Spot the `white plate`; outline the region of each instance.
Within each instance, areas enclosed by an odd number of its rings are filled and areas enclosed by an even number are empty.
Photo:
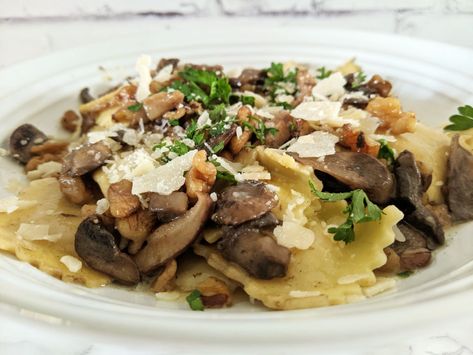
[[[283,343],[296,347],[340,345],[340,339],[347,346],[366,341],[376,342],[389,334],[401,336],[403,331],[464,314],[473,314],[473,262],[473,250],[470,240],[473,228],[471,222],[453,230],[446,246],[437,252],[432,266],[398,283],[398,290],[361,303],[320,309],[278,312],[269,312],[242,302],[227,310],[192,312],[184,305],[157,301],[152,295],[117,288],[89,289],[61,282],[9,256],[0,254],[0,300],[4,306],[4,314],[55,325],[62,325],[61,329],[79,334],[118,336],[122,339],[139,339],[189,347],[206,344],[208,348],[226,345],[235,350],[242,349],[248,344],[261,349],[277,349]],[[104,72],[97,69],[101,64],[113,78],[122,78],[132,73],[136,57],[142,53],[151,54],[155,61],[161,57],[179,57],[185,61],[222,64],[226,67],[267,66],[272,61],[294,60],[333,67],[354,56],[368,74],[379,73],[393,82],[395,95],[400,97],[405,109],[417,112],[419,120],[432,126],[441,126],[460,104],[473,103],[473,51],[443,44],[387,35],[311,28],[280,27],[266,23],[265,28],[249,23],[187,21],[164,31],[132,36],[55,54],[8,68],[0,73],[0,117],[2,124],[1,140],[5,140],[11,131],[22,122],[32,122],[51,135],[59,129],[58,119],[65,110],[76,107],[78,90],[86,86],[101,88],[111,85],[104,82]],[[11,178],[21,174],[21,167],[2,158],[0,163],[2,186]]]

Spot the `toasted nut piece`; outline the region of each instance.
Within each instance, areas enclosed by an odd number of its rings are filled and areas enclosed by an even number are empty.
[[[365,136],[364,132],[357,129],[353,129],[350,124],[345,124],[340,130],[340,144],[345,147],[350,148],[351,151],[356,152],[366,153],[376,157],[378,156],[380,145],[378,142],[374,141],[370,138]]]
[[[25,166],[25,171],[28,172],[37,169],[39,165],[51,161],[60,162],[62,161],[62,157],[57,155],[47,153],[39,156],[35,156],[30,159]]]
[[[206,161],[207,157],[205,150],[199,150],[195,155],[192,162],[192,167],[186,174],[185,179],[186,191],[188,196],[193,199],[197,198],[197,192],[209,193],[211,189],[215,182],[217,173],[216,168],[212,163]]]
[[[396,135],[407,132],[415,132],[416,118],[414,113],[410,112],[403,112],[401,108],[401,103],[397,98],[391,97],[376,97],[367,104],[366,111],[382,120],[380,128],[388,130],[390,129],[392,133]]]
[[[230,145],[230,149],[233,154],[238,154],[243,148],[247,142],[251,139],[252,133],[249,129],[245,127],[240,137],[235,136],[231,138]],[[240,123],[248,122],[251,114],[251,110],[248,106],[244,106],[239,109],[237,114],[237,118]]]
[[[155,224],[156,218],[154,214],[148,210],[141,209],[127,217],[121,218],[117,218],[115,221],[115,226],[121,236],[134,241],[130,247],[129,252],[134,255],[141,247],[143,243],[152,231]]]
[[[187,112],[186,108],[185,107],[181,107],[177,109],[172,111],[169,111],[163,115],[163,118],[170,120],[175,119],[179,119],[183,117]]]
[[[107,192],[107,197],[109,201],[110,205],[110,211],[112,215],[117,218],[122,218],[130,216],[133,213],[140,207],[140,203],[139,198],[131,193],[132,189],[132,182],[128,180],[122,180],[118,182],[111,184]]]
[[[173,281],[174,281],[177,269],[177,264],[174,259],[166,263],[162,272],[154,279],[150,285],[151,290],[155,292],[161,292],[170,291],[174,289],[174,285]]]
[[[97,206],[94,204],[86,204],[81,207],[81,216],[85,218],[86,218],[92,215],[96,214],[96,210]]]
[[[75,132],[80,122],[80,118],[77,113],[71,110],[67,110],[63,115],[61,119],[61,126],[67,131],[72,133]]]
[[[46,153],[61,155],[65,155],[69,142],[48,140],[42,144],[34,146],[31,149],[31,153],[37,155],[48,154]]]
[[[220,308],[231,305],[232,301],[232,296],[230,291],[227,285],[222,281],[214,277],[209,277],[197,286],[197,289],[200,291],[201,295],[202,302],[205,308]]]
[[[232,161],[233,161],[234,157],[232,153],[230,151],[226,150],[225,150],[220,153],[220,156],[227,160]]]
[[[93,197],[92,193],[88,190],[84,182],[81,177],[73,177],[66,174],[61,174],[58,179],[59,184],[62,192],[67,199],[72,202],[81,205],[91,201]]]

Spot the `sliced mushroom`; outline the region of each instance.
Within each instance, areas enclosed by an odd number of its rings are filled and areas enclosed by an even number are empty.
[[[311,75],[307,69],[303,68],[299,68],[296,75],[296,81],[298,90],[295,101],[293,103],[294,107],[301,103],[306,96],[312,96],[312,90],[316,83],[315,78]]]
[[[106,227],[99,216],[94,215],[83,220],[79,226],[75,236],[75,249],[78,255],[85,261],[87,265],[96,270],[102,272],[111,276],[122,283],[131,285],[140,282],[140,275],[137,266],[129,256],[121,251],[118,247],[114,236]]]
[[[212,201],[208,195],[199,193],[197,203],[183,215],[168,223],[160,226],[151,234],[147,240],[147,245],[135,255],[135,260],[140,271],[144,273],[152,272],[170,260],[175,258],[187,249],[190,244],[194,241],[208,217],[212,205]]]
[[[140,201],[138,196],[132,194],[132,182],[128,180],[124,179],[110,185],[107,192],[107,196],[110,206],[110,212],[112,216],[118,218],[122,218],[127,217],[134,213],[140,206]]]
[[[174,219],[183,214],[187,211],[188,207],[188,197],[186,193],[177,191],[167,195],[162,195],[155,193],[149,193],[149,210],[155,213],[158,220],[162,222],[162,223],[166,223]]]
[[[452,140],[448,162],[448,170],[447,175],[448,179],[447,184],[447,199],[448,205],[453,217],[457,220],[463,221],[473,219],[473,154],[472,154],[461,146],[459,140],[460,139],[459,135],[455,135]]]
[[[219,224],[232,225],[237,225],[256,218],[260,217],[278,205],[278,199],[276,194],[268,188],[266,184],[258,181],[246,181],[241,182],[236,185],[227,187],[220,193],[218,197],[216,210],[212,217],[213,221]]]
[[[396,241],[391,248],[400,258],[400,271],[410,271],[427,266],[431,260],[431,251],[427,248],[428,244],[426,236],[424,235],[418,230],[412,226],[404,222],[398,224],[398,228],[404,236],[406,240],[403,242]]]
[[[176,108],[180,104],[184,101],[184,95],[179,91],[175,91],[171,93],[165,92],[161,92],[150,96],[143,100],[143,107],[147,115],[150,120],[155,120],[162,117],[165,113]]]
[[[439,220],[430,210],[423,205],[422,200],[422,196],[424,191],[424,187],[421,174],[418,168],[414,155],[405,149],[397,158],[394,165],[394,171],[396,178],[396,182],[397,190],[395,202],[396,206],[402,210],[405,214],[405,220],[428,237],[431,242],[429,245],[430,248],[435,248],[435,244],[443,244],[445,239],[443,230]]]
[[[352,189],[363,189],[371,200],[375,203],[383,205],[387,203],[391,197],[394,189],[394,181],[390,172],[384,164],[374,157],[365,153],[351,152],[338,152],[334,154],[325,156],[323,161],[315,158],[300,158],[296,153],[290,153],[295,159],[301,163],[312,167],[316,170],[326,174]]]
[[[243,91],[247,90],[251,91],[260,92],[262,91],[267,74],[264,70],[247,68],[242,71],[238,78],[230,78],[229,82],[232,87]]]
[[[163,292],[172,290],[174,287],[173,282],[175,278],[177,269],[177,264],[175,260],[170,260],[172,261],[167,262],[161,271],[152,282],[150,285],[151,290],[155,292]]]
[[[115,226],[121,236],[132,241],[128,248],[129,254],[136,254],[141,248],[146,239],[152,231],[156,223],[156,216],[152,212],[147,209],[141,209],[129,216],[124,218],[115,218]]]
[[[80,91],[80,92],[79,96],[82,104],[85,104],[94,100],[96,99],[90,94],[90,90],[87,86]]]
[[[291,138],[292,134],[291,128],[294,124],[294,120],[290,115],[288,111],[283,110],[277,113],[273,119],[266,121],[266,127],[278,129],[275,133],[270,133],[266,134],[265,139],[265,143],[267,147],[274,148],[278,148],[285,143]]]
[[[237,264],[247,271],[251,275],[257,278],[267,280],[278,277],[283,277],[286,275],[291,253],[288,248],[278,245],[274,238],[271,230],[274,229],[272,213],[264,217],[259,222],[253,221],[248,222],[236,227],[229,227],[225,229],[224,235],[217,245],[224,258]]]
[[[169,65],[172,65],[173,70],[176,68],[179,62],[179,59],[177,58],[161,58],[157,66],[156,71],[158,72],[163,68]]]
[[[58,179],[59,185],[61,191],[68,200],[73,203],[81,205],[85,204],[93,200],[93,194],[87,186],[82,178],[83,177],[73,177],[66,174],[60,174]]]
[[[31,150],[33,146],[43,144],[48,138],[45,134],[34,126],[30,124],[23,124],[14,130],[10,137],[9,147],[11,155],[22,163],[27,163],[32,156]]]
[[[68,174],[74,177],[83,175],[98,168],[104,164],[106,160],[112,156],[112,152],[109,146],[102,142],[97,142],[97,143],[85,145],[70,152],[64,159],[64,163],[63,172]]]

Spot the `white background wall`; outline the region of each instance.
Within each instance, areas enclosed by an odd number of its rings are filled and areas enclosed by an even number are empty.
[[[229,18],[242,17],[278,17],[285,23],[296,22],[301,25],[318,25],[328,27],[361,29],[374,31],[387,32],[436,40],[473,47],[473,0],[272,0],[98,0],[83,0],[79,1],[63,0],[0,0],[0,66],[8,65],[16,62],[35,57],[60,49],[102,40],[129,33],[144,32],[151,27],[164,26],[169,22],[184,21],[189,17],[213,17],[224,16]]]

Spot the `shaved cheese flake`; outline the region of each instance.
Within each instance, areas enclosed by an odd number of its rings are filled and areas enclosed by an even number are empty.
[[[155,192],[164,195],[169,195],[180,188],[185,182],[184,173],[192,167],[192,161],[197,150],[193,150],[179,157],[177,157],[166,164],[158,167],[143,175],[133,178],[132,182],[133,182],[132,192],[135,196],[145,192]]]
[[[29,180],[34,180],[54,176],[52,175],[59,174],[62,170],[62,164],[58,162],[53,161],[49,161],[38,165],[36,169],[28,172],[26,174]]]
[[[72,256],[68,255],[65,255],[60,258],[60,262],[64,264],[70,272],[76,273],[77,272],[82,268],[82,262],[78,259]]]
[[[96,204],[96,213],[101,215],[102,214],[103,214],[108,210],[110,206],[109,201],[105,198],[101,198],[103,199],[98,200]]]
[[[296,142],[289,146],[287,149],[288,152],[294,152],[298,154],[301,158],[310,157],[321,157],[335,153],[335,144],[339,141],[338,137],[327,132],[319,131],[314,132],[304,136],[299,137]]]
[[[109,167],[103,167],[103,170],[107,177],[110,183],[114,183],[124,179],[131,180],[135,177],[143,175],[153,170],[156,166],[156,161],[151,157],[147,151],[142,148],[134,150],[132,153],[127,154],[122,157],[116,157],[114,162]]]
[[[147,55],[141,55],[137,60],[135,67],[139,75],[138,87],[136,92],[135,97],[138,102],[142,102],[145,98],[149,96],[151,92],[150,91],[149,86],[152,80],[150,72],[151,57]]]
[[[308,249],[313,243],[315,239],[315,235],[313,231],[293,221],[289,221],[285,220],[281,226],[277,226],[274,230],[273,233],[276,238],[277,243],[282,246],[289,248],[295,248],[303,250]]]
[[[155,297],[160,301],[174,301],[178,300],[181,296],[181,293],[177,291],[168,291],[164,292],[159,292],[155,294]]]
[[[153,79],[159,82],[165,82],[171,79],[173,70],[173,65],[171,64],[164,66],[156,75]]]
[[[45,224],[35,224],[21,223],[16,233],[18,238],[30,241],[39,240],[45,240],[49,241],[54,242],[61,238],[62,234],[58,233],[58,234],[49,235],[49,225]]]
[[[238,139],[240,139],[240,136],[241,138],[243,132],[241,126],[239,126],[237,127],[235,132]]]
[[[2,199],[0,199],[0,212],[9,214],[19,209],[21,209],[31,207],[39,203],[35,200],[21,200],[16,196],[10,196]]]
[[[260,117],[271,119],[275,118],[274,117],[274,115],[268,111],[263,108],[256,110],[255,114]]]
[[[268,103],[266,99],[262,96],[258,94],[251,91],[244,91],[243,94],[245,96],[251,96],[255,98],[255,106],[256,108],[260,108],[266,106]]]
[[[358,282],[358,281],[369,278],[371,276],[368,274],[353,274],[349,275],[346,275],[339,278],[338,277],[337,283],[341,285],[344,285]]]
[[[218,198],[217,194],[214,192],[212,192],[209,196],[213,202],[216,202]]]
[[[313,97],[322,96],[329,98],[333,100],[338,100],[341,96],[345,94],[345,87],[346,81],[343,75],[339,72],[335,72],[328,77],[317,82],[317,83],[312,90]]]
[[[289,292],[289,296],[295,298],[299,298],[316,297],[321,295],[321,292],[319,291],[305,291],[297,290],[293,290]]]
[[[387,141],[388,142],[396,142],[397,140],[394,136],[390,135],[375,134],[371,134],[368,136],[372,139],[377,141],[383,139]]]
[[[363,288],[363,292],[365,296],[370,297],[372,297],[383,292],[387,291],[387,290],[395,288],[396,284],[395,280],[391,278],[377,277],[376,282],[373,286],[365,287]]]
[[[110,137],[117,137],[118,135],[116,131],[110,130],[104,130],[100,131],[94,131],[87,133],[87,139],[89,143],[93,144],[103,140]]]
[[[209,115],[208,111],[203,111],[202,113],[197,120],[196,125],[197,123],[197,128],[199,128],[199,129],[205,126],[211,126],[212,124],[212,122],[209,116]]]
[[[337,119],[342,105],[340,102],[317,101],[307,102],[303,102],[291,111],[291,116],[297,119],[303,119],[307,121],[313,121],[315,122],[324,120]]]

